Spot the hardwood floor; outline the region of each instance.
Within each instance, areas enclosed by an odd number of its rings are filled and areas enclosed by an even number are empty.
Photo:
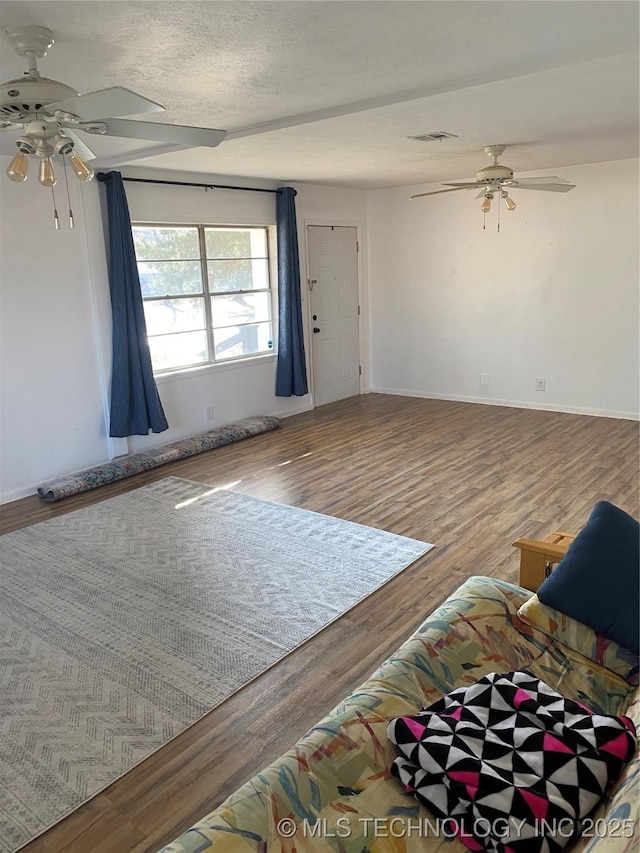
[[[638,423],[568,414],[379,395],[353,398],[284,420],[280,429],[53,504],[32,496],[1,508],[0,531],[4,533],[91,504],[173,474],[219,487],[232,482],[234,490],[328,514],[434,543],[437,547],[348,613],[262,675],[27,847],[24,853],[152,853],[220,803],[231,792],[287,748],[376,668],[452,590],[472,574],[486,574],[517,582],[518,554],[510,545],[518,536],[541,537],[552,530],[579,531],[597,499],[609,499],[638,518],[640,501]]]

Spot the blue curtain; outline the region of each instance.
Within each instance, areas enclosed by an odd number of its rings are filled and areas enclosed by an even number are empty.
[[[296,191],[291,187],[280,187],[276,196],[276,209],[278,264],[278,289],[279,311],[278,348],[276,379],[276,395],[285,397],[302,396],[308,393],[303,333],[298,246],[295,204]]]
[[[128,206],[121,174],[115,171],[98,174],[98,179],[106,185],[109,232],[109,276],[112,312],[113,342],[110,417],[110,436],[148,435],[150,429],[156,434],[169,428],[158,393],[153,373],[147,336],[144,312]]]

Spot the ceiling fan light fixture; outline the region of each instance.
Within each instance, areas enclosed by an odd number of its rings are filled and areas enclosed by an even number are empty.
[[[19,152],[29,155],[34,154],[36,150],[36,146],[33,140],[27,137],[19,137],[16,141],[16,145]]]
[[[74,173],[78,179],[84,182],[88,182],[92,180],[95,174],[93,168],[87,164],[85,160],[75,151],[72,150],[67,156]]]
[[[74,144],[72,140],[65,137],[57,137],[57,140],[54,145],[54,153],[62,156],[71,154],[73,150]]]
[[[39,169],[39,182],[44,186],[49,187],[53,187],[57,182],[54,168],[50,157],[41,158]]]
[[[54,42],[53,33],[46,27],[26,25],[4,29],[2,35],[17,54],[27,60],[28,68],[20,78],[0,82],[0,130],[21,128],[23,135],[17,142],[18,152],[6,169],[7,176],[14,182],[24,182],[27,178],[30,156],[38,160],[40,184],[53,189],[57,182],[54,164],[55,155],[61,159],[69,211],[70,228],[73,224],[67,177],[67,163],[79,181],[86,182],[93,180],[95,170],[86,162],[95,156],[75,132],[159,142],[183,148],[216,147],[226,137],[226,131],[210,128],[195,127],[120,118],[165,110],[162,105],[125,87],[114,86],[81,95],[67,84],[41,75],[38,69],[38,59],[45,57]],[[55,229],[61,227],[53,197]]]
[[[481,209],[483,213],[483,229],[486,229],[486,214],[490,212],[492,199],[497,195],[497,231],[500,232],[500,199],[504,199],[507,209],[512,212],[517,206],[515,201],[509,197],[507,188],[554,192],[566,192],[576,187],[564,178],[554,176],[536,176],[520,180],[515,178],[512,169],[499,163],[498,159],[505,150],[506,145],[491,145],[484,148],[485,153],[493,159],[492,165],[477,172],[474,181],[461,181],[442,184],[447,188],[411,195],[412,199],[444,193],[472,189],[480,190],[475,198],[483,198]]]
[[[29,154],[19,151],[11,160],[6,169],[6,173],[10,180],[17,182],[22,182],[27,181],[29,161]]]
[[[511,211],[515,210],[517,206],[515,201],[510,197],[506,191],[502,191],[500,196],[504,199],[507,209]]]

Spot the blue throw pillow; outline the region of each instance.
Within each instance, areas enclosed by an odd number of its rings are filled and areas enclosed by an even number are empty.
[[[580,532],[557,567],[538,589],[539,600],[546,605],[560,611],[590,627],[599,634],[638,654],[640,649],[640,524],[623,510],[606,501],[600,501],[595,506],[585,526]]]

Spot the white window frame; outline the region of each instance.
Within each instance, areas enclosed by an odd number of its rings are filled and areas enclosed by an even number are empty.
[[[199,255],[200,266],[203,289],[202,293],[188,294],[166,294],[161,296],[147,297],[142,296],[143,303],[168,299],[187,299],[200,298],[204,299],[205,329],[209,360],[160,369],[153,368],[154,376],[160,378],[169,378],[177,374],[210,369],[214,367],[231,367],[240,363],[258,359],[271,358],[276,355],[277,323],[275,307],[277,295],[274,283],[277,279],[274,260],[275,250],[275,227],[263,224],[242,224],[166,222],[147,222],[137,221],[131,223],[133,228],[152,228],[179,229],[192,228],[197,230]],[[220,260],[207,258],[205,229],[240,230],[260,229],[265,231],[266,243],[266,263],[268,283],[268,288],[214,292],[209,289],[208,260]],[[211,305],[212,297],[223,295],[234,295],[242,293],[269,293],[269,319],[271,334],[272,347],[267,350],[226,358],[216,359],[215,352],[213,313]],[[237,323],[233,325],[253,325]],[[147,335],[148,339],[157,336]],[[137,260],[138,264],[146,262]]]

